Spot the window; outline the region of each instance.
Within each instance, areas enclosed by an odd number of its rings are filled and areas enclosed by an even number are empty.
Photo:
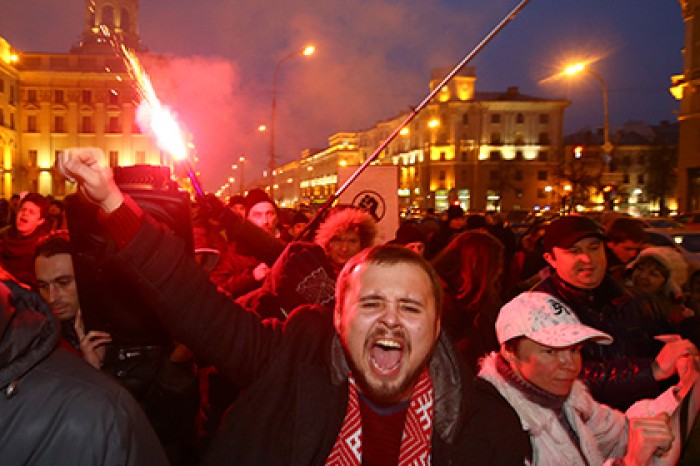
[[[37,117],[33,115],[29,115],[27,119],[27,132],[37,132]]]
[[[62,90],[55,90],[54,93],[54,102],[57,103],[64,103],[64,91]]]
[[[519,132],[518,131],[515,135],[514,140],[514,144],[517,145],[523,145],[524,143],[524,137],[523,133]]]
[[[545,170],[539,170],[537,173],[537,179],[540,181],[546,181],[548,177],[548,172]]]
[[[461,151],[461,161],[466,162],[468,156],[466,151]]]
[[[5,88],[5,83],[4,79],[0,79],[0,92],[3,92],[4,94]]]
[[[36,150],[29,150],[28,153],[28,166],[33,167],[37,166],[38,155],[38,151]]]
[[[490,136],[490,144],[494,145],[498,145],[501,144],[501,134],[498,132],[492,132]]]
[[[115,116],[111,116],[113,117],[109,117],[108,124],[107,132],[110,133],[117,133],[121,132],[119,121],[119,117]]]
[[[540,146],[541,145],[546,145],[550,144],[549,137],[548,133],[544,132],[540,133],[538,138]]]
[[[469,115],[466,113],[465,112],[462,116],[462,124],[464,125],[468,125],[469,123]]]
[[[119,97],[117,91],[113,90],[111,90],[109,94],[109,104],[114,105],[118,105],[119,103]]]
[[[446,171],[444,170],[440,170],[439,173],[439,180],[441,181],[445,181],[446,177]]]
[[[516,116],[516,124],[523,124],[524,122],[524,116],[522,113],[518,113]]]
[[[118,151],[109,151],[109,163],[110,167],[113,167],[118,166],[118,159],[119,159],[118,155]]]
[[[91,104],[92,102],[92,91],[90,90],[83,90],[81,96],[81,102],[84,104]]]
[[[491,181],[495,181],[499,180],[499,171],[497,170],[491,170],[489,173],[489,178]]]
[[[65,120],[64,116],[55,116],[54,119],[54,132],[59,133],[64,133],[65,131]]]
[[[0,126],[4,126],[5,122],[4,115],[4,111],[1,107],[0,110]]]
[[[502,157],[501,156],[501,151],[499,150],[491,150],[489,154],[489,160],[492,161],[500,161]]]
[[[499,114],[492,114],[491,117],[491,123],[494,124],[499,124],[501,121],[501,115]]]
[[[14,113],[10,113],[10,129],[16,129],[15,126],[15,117]]]
[[[523,174],[522,170],[516,170],[514,175],[514,179],[518,181],[524,180],[523,179]]]
[[[546,198],[547,196],[547,195],[546,191],[542,188],[538,188],[537,191],[537,198],[542,199]]]
[[[623,184],[629,184],[630,182],[630,175],[627,173],[625,173],[623,177]]]
[[[518,161],[523,161],[524,158],[523,151],[519,150],[518,149],[515,153],[515,160]]]
[[[81,132],[84,133],[93,133],[94,131],[93,121],[91,116],[83,116],[81,120]]]
[[[546,151],[539,151],[538,154],[538,160],[542,162],[547,162],[548,160],[548,152]]]
[[[27,100],[30,102],[36,102],[37,100],[37,91],[35,90],[28,90],[27,93]]]
[[[646,162],[646,157],[644,155],[640,155],[638,159],[638,164],[640,165],[644,165]]]
[[[539,123],[542,124],[548,124],[549,122],[549,115],[547,114],[540,114],[539,117]]]
[[[638,174],[637,177],[637,184],[644,184],[645,182],[645,175],[643,174]]]

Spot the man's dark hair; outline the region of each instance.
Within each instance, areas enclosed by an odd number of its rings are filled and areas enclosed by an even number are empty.
[[[349,277],[352,272],[357,266],[362,264],[393,265],[403,263],[416,265],[425,271],[430,280],[436,308],[436,315],[440,316],[442,312],[443,288],[439,277],[431,265],[421,256],[411,250],[401,246],[391,245],[379,245],[363,250],[348,261],[343,268],[338,277],[336,285],[336,308],[341,308],[347,291]]]
[[[43,257],[51,257],[60,254],[72,254],[71,244],[70,243],[69,234],[67,230],[55,230],[40,239],[35,248],[34,259],[40,256]]]
[[[21,200],[19,204],[20,209],[26,202],[31,202],[40,208],[40,218],[46,218],[48,214],[49,201],[43,195],[36,193],[27,193]]]
[[[646,233],[644,230],[644,224],[640,221],[633,218],[622,217],[616,219],[610,224],[606,233],[607,240],[612,243],[620,243],[628,240],[637,243],[646,242]]]

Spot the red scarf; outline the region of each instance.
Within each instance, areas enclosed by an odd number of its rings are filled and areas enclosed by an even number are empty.
[[[409,406],[403,431],[399,456],[399,466],[425,465],[430,464],[431,442],[434,408],[434,392],[431,380],[426,368],[422,373],[412,395]],[[326,461],[326,466],[346,466],[362,464],[362,424],[357,389],[354,379],[350,374],[349,381],[349,397],[347,411],[339,434],[329,456]]]

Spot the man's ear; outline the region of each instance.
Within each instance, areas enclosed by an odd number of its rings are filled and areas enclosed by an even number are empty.
[[[543,257],[548,264],[553,268],[557,268],[555,266],[555,259],[553,253],[545,252],[544,254],[543,252]]]
[[[517,357],[513,351],[509,350],[505,344],[502,344],[500,348],[500,353],[503,358],[510,363],[511,362],[516,361]]]

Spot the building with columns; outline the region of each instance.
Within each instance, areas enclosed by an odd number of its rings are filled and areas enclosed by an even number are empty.
[[[421,112],[399,134],[376,159],[375,163],[397,166],[401,210],[434,208],[439,211],[456,202],[466,209],[479,211],[544,208],[551,207],[552,197],[547,189],[563,158],[563,125],[564,111],[570,101],[540,98],[521,94],[516,86],[501,92],[476,92],[476,76],[473,68],[467,68],[451,80]],[[406,112],[377,123],[371,128],[362,131],[336,133],[330,137],[328,147],[317,151],[305,151],[300,158],[298,172],[301,196],[296,203],[310,205],[322,203],[336,190],[338,166],[360,166],[408,116]],[[430,89],[439,84],[448,70],[434,70],[430,83]],[[283,166],[275,172],[275,184],[280,185],[283,181],[279,173],[287,166]],[[282,203],[295,204],[294,200],[278,198]]]
[[[56,155],[62,150],[69,147],[97,146],[103,148],[112,166],[121,165],[147,164],[172,166],[172,161],[156,147],[149,137],[141,133],[135,121],[138,98],[132,82],[121,59],[117,57],[105,38],[100,26],[106,26],[112,34],[119,35],[124,44],[136,51],[141,50],[137,24],[138,14],[138,0],[85,0],[85,25],[81,41],[64,54],[15,51],[8,42],[0,38],[0,144],[2,184],[0,182],[0,198],[22,191],[30,191],[61,198],[74,188],[62,178],[55,168]]]

